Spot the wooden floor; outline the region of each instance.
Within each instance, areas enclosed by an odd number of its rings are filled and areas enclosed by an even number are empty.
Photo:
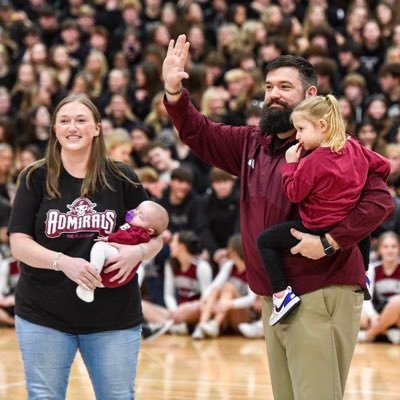
[[[136,387],[136,400],[272,400],[265,346],[263,340],[250,340],[240,337],[228,337],[205,341],[194,341],[189,338],[165,335],[149,343],[144,344],[141,349]],[[380,343],[357,345],[349,377],[345,400],[383,400],[400,399],[400,346]],[[24,378],[14,330],[0,328],[0,400],[22,400],[26,398]],[[83,361],[78,357],[73,366],[67,398],[69,400],[95,400]]]

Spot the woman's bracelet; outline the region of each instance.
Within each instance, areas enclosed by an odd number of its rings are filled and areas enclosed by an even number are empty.
[[[143,261],[145,256],[145,251],[144,247],[140,244],[139,243],[139,247],[141,251],[141,256],[140,260]]]
[[[62,252],[58,252],[55,256],[52,264],[52,268],[56,271],[60,271],[59,267],[58,266],[58,261],[60,257],[63,253]]]
[[[182,93],[183,92],[183,88],[182,83],[180,83],[180,87],[178,91],[174,92],[169,91],[164,85],[164,89],[165,91],[168,95],[175,96],[176,96]]]

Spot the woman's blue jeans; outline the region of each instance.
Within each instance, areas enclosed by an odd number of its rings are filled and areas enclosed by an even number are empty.
[[[32,323],[31,323],[16,316],[16,330],[24,365],[28,395],[28,400],[65,400],[70,369],[78,349],[83,359],[89,374],[97,400],[134,400],[134,384],[141,338],[141,326],[129,329],[111,331],[89,334],[70,334]]]

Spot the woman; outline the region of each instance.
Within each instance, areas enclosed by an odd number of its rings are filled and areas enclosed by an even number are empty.
[[[145,319],[149,322],[158,324],[155,331],[145,335],[145,340],[148,341],[169,330],[170,334],[183,335],[187,335],[192,328],[199,322],[201,307],[201,299],[212,280],[212,270],[209,263],[199,258],[203,248],[199,238],[193,231],[181,231],[174,234],[170,242],[170,259],[165,267],[164,286],[164,301],[167,308],[145,301],[142,302],[143,310]]]
[[[200,321],[197,325],[192,335],[193,339],[203,339],[206,337],[218,337],[222,328],[231,328],[235,333],[239,331],[239,324],[249,322],[251,318],[251,306],[256,302],[256,294],[252,292],[248,286],[246,278],[246,269],[243,257],[243,251],[241,238],[241,234],[235,234],[230,237],[227,247],[228,258],[222,263],[218,274],[203,297],[202,302]]]
[[[125,210],[134,208],[146,198],[145,191],[129,168],[106,157],[100,115],[94,105],[84,96],[68,96],[58,104],[52,116],[48,151],[45,157],[23,171],[13,207],[9,228],[12,254],[21,262],[21,274],[16,291],[16,329],[24,364],[29,398],[43,398],[64,399],[71,365],[78,349],[84,359],[97,399],[133,399],[137,359],[140,343],[141,319],[140,298],[137,278],[116,289],[101,289],[93,303],[84,303],[75,294],[77,284],[90,290],[102,286],[100,276],[88,261],[90,249],[96,237],[107,235],[124,222]],[[119,271],[113,280],[123,282],[137,263],[144,258],[153,257],[162,245],[157,238],[139,246],[115,245],[120,254],[107,260],[111,265],[104,272]]]
[[[369,272],[369,277],[371,282],[372,300],[364,302],[360,325],[361,329],[358,336],[358,342],[373,342],[380,335],[386,335],[391,342],[395,344],[400,344],[400,330],[395,328],[400,328],[400,265],[399,261],[400,249],[399,237],[393,232],[389,231],[381,235],[378,240],[377,247],[377,252],[381,260],[374,266],[370,267]]]
[[[198,236],[192,231],[180,231],[172,236],[170,244],[170,259],[165,268],[164,287],[164,300],[171,317],[174,321],[174,325],[171,328],[169,332],[179,334],[187,334],[189,330],[189,326],[193,326],[199,321],[200,315],[201,298],[212,281],[212,270],[210,264],[198,257],[202,251],[203,247]]]
[[[17,142],[18,147],[22,148],[28,145],[34,144],[39,148],[42,157],[44,155],[47,148],[49,137],[49,128],[51,116],[50,112],[47,106],[43,105],[37,105],[27,110],[21,121],[24,127],[23,133],[18,137]]]

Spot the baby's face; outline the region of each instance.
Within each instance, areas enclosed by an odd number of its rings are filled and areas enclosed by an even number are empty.
[[[148,222],[146,218],[145,213],[144,207],[141,206],[143,205],[139,205],[136,209],[130,210],[126,213],[125,217],[125,221],[131,225],[131,226],[135,226],[139,227],[148,228]]]

